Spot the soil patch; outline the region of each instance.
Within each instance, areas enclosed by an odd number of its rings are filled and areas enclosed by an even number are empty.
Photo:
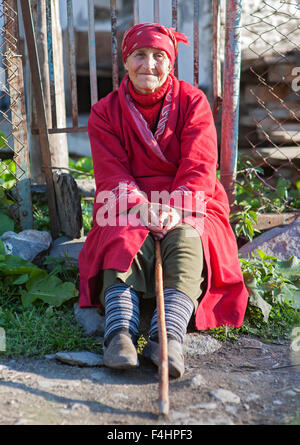
[[[5,425],[182,425],[244,425],[300,423],[300,368],[295,361],[300,362],[300,357],[291,355],[290,344],[267,344],[253,338],[241,337],[235,342],[218,343],[208,335],[194,333],[186,335],[185,346],[186,371],[182,379],[170,379],[170,413],[167,419],[158,418],[158,377],[157,368],[141,356],[140,367],[129,371],[116,371],[100,366],[83,367],[64,364],[53,358],[33,359],[0,360],[0,424]]]

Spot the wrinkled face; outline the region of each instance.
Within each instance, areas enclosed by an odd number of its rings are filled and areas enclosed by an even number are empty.
[[[165,51],[151,47],[145,47],[136,50],[129,55],[125,63],[125,67],[128,72],[129,77],[135,89],[144,94],[149,94],[158,90],[164,83],[171,69],[171,63]]]

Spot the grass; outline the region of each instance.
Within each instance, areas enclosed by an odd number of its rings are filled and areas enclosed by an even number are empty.
[[[86,350],[94,352],[101,352],[102,348],[101,342],[97,341],[91,337],[85,336],[81,327],[76,321],[71,307],[65,307],[58,309],[43,305],[33,305],[29,307],[24,307],[18,303],[10,307],[2,307],[0,310],[0,326],[5,329],[6,345],[6,351],[0,352],[0,356],[13,357],[20,355],[28,357],[39,357],[61,351],[75,351]]]
[[[19,285],[13,285],[9,279],[0,281],[0,327],[5,330],[6,347],[6,351],[0,351],[0,357],[15,357],[19,355],[30,357],[41,357],[47,354],[52,354],[61,351],[77,351],[84,350],[101,353],[103,344],[94,338],[85,335],[83,329],[80,324],[76,321],[73,308],[76,298],[69,300],[59,307],[51,306],[41,301],[37,301],[31,305],[25,306],[21,302]],[[57,275],[64,281],[74,281],[78,288],[78,269],[74,267],[73,269],[66,269],[63,264],[61,259],[57,260],[47,256],[45,263],[52,266],[56,271]]]

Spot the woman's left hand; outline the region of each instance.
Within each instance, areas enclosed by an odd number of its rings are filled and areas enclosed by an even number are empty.
[[[181,219],[179,212],[176,209],[164,204],[164,205],[157,203],[151,203],[148,207],[146,212],[141,212],[141,219],[143,223],[153,235],[154,239],[159,240],[163,239],[163,237],[179,223]]]

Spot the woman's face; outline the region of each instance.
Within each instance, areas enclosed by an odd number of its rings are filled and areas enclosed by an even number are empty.
[[[134,51],[126,58],[125,67],[128,72],[129,77],[135,89],[144,94],[149,94],[158,90],[164,83],[171,69],[170,61],[165,51],[151,47],[144,47]]]

